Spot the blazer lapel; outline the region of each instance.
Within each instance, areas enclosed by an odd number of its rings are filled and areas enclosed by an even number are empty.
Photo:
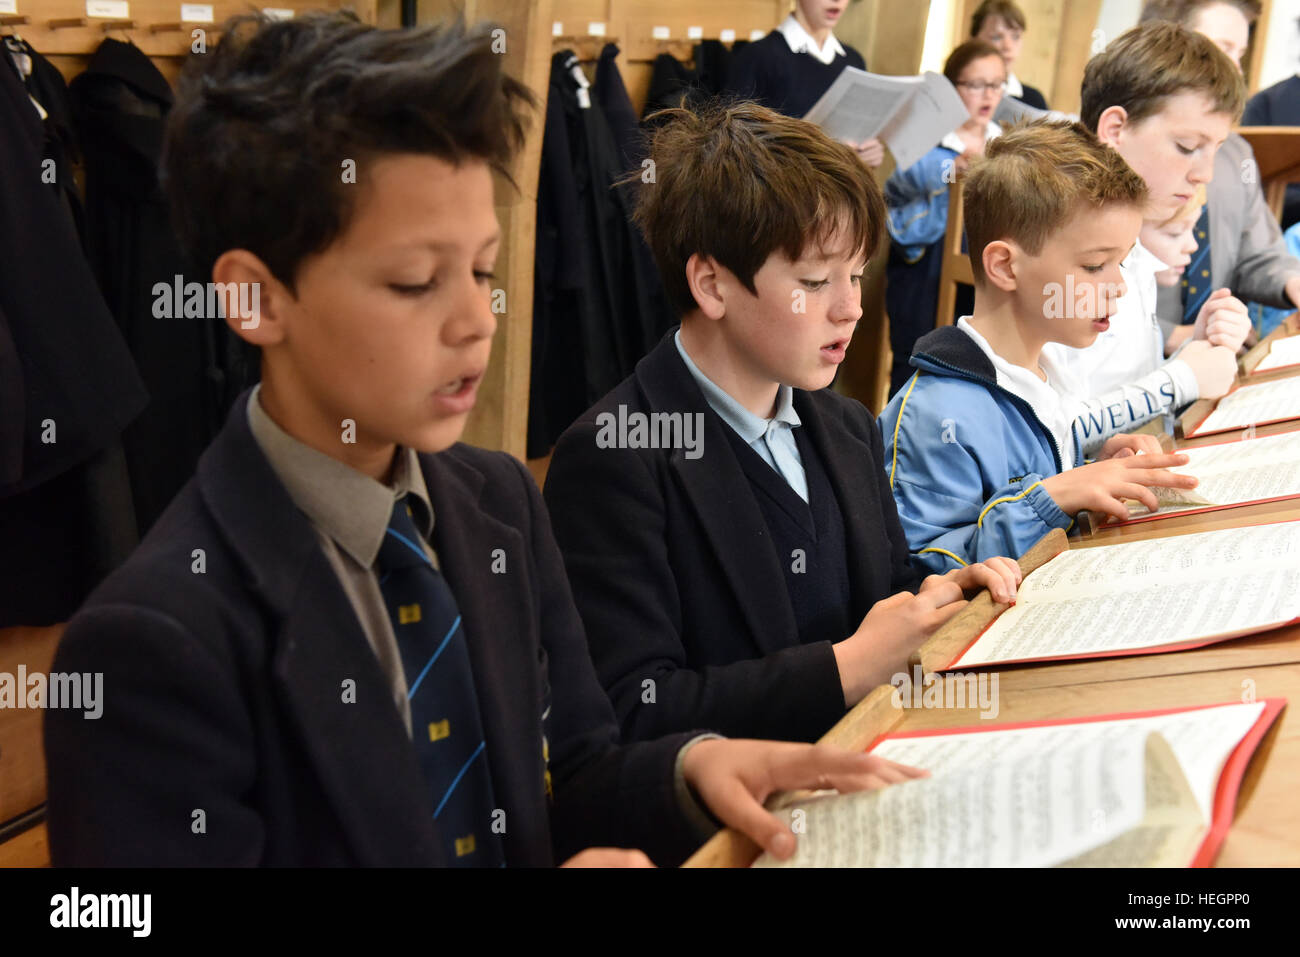
[[[882,557],[871,553],[879,543],[870,530],[878,525],[879,503],[872,491],[878,487],[878,478],[871,470],[876,464],[869,447],[846,427],[840,418],[822,413],[812,393],[795,390],[794,405],[809,438],[819,454],[839,505],[844,523],[848,568],[854,603],[860,603],[869,587],[871,563]]]
[[[648,411],[701,413],[704,424],[702,452],[697,458],[687,458],[685,449],[672,449],[669,459],[741,608],[757,648],[764,652],[773,652],[789,646],[798,629],[779,557],[775,554],[764,517],[723,430],[729,428],[711,408],[679,356],[671,331],[635,369]]]
[[[434,545],[442,572],[455,596],[465,630],[495,796],[498,806],[507,811],[504,841],[509,865],[549,863],[536,857],[539,848],[549,848],[548,812],[545,801],[539,652],[541,643],[529,582],[530,550],[521,531],[494,518],[479,506],[485,478],[479,471],[446,455],[420,455],[434,514]]]
[[[306,517],[296,508],[256,443],[246,422],[247,391],[235,403],[225,428],[198,464],[199,490],[227,541],[247,567],[249,583],[272,613],[267,639],[272,650],[272,674],[310,760],[360,862],[365,865],[429,865],[443,860],[425,787],[404,724],[391,703],[390,692],[373,651]]]

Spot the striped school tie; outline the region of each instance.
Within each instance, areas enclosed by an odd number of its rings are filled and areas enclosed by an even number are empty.
[[[1199,244],[1184,274],[1181,287],[1184,310],[1182,324],[1190,324],[1194,323],[1201,309],[1212,291],[1210,269],[1210,257],[1211,243],[1209,233],[1209,222],[1208,203],[1203,208],[1195,227],[1195,234]]]
[[[430,790],[433,817],[454,866],[500,866],[504,859],[499,837],[493,830],[495,805],[481,721],[464,631],[454,596],[441,573],[433,566],[423,549],[405,495],[396,502],[377,559],[380,587],[396,636],[408,688],[414,744],[420,766]]]

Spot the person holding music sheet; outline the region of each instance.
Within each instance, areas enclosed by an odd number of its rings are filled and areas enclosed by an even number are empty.
[[[1107,439],[1094,463],[1086,465],[1074,422],[1080,408],[1067,373],[1042,348],[1050,341],[1085,348],[1105,329],[1125,286],[1120,265],[1137,238],[1149,192],[1143,180],[1081,124],[1041,122],[1018,128],[991,142],[985,158],[973,164],[964,188],[964,211],[976,292],[974,313],[919,339],[911,361],[917,371],[881,415],[888,478],[914,559],[937,573],[996,555],[1021,555],[1053,528],[1067,529],[1081,509],[1128,517],[1127,499],[1138,499],[1154,511],[1158,504],[1149,486],[1194,487],[1196,479],[1167,471],[1187,456],[1162,454],[1155,436],[1121,435]]]
[[[952,51],[944,65],[943,75],[952,83],[969,111],[969,119],[908,169],[894,171],[884,186],[891,240],[885,295],[893,357],[890,394],[899,390],[909,377],[908,360],[916,340],[935,325],[943,238],[947,227],[949,186],[967,168],[972,158],[983,154],[985,143],[1001,133],[1001,128],[992,118],[1001,98],[1007,70],[998,49],[981,40],[969,40]]]
[[[803,117],[848,65],[865,71],[865,60],[856,49],[842,43],[834,36],[833,29],[848,4],[848,0],[795,0],[791,14],[770,33],[738,53],[728,74],[726,93],[752,100],[788,116]],[[884,146],[877,137],[864,140],[846,142],[870,168],[880,167],[884,158]]]

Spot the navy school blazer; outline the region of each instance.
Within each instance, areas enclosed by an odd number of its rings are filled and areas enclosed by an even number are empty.
[[[799,740],[817,740],[846,710],[841,681],[830,642],[800,645],[782,564],[770,543],[761,508],[723,430],[729,428],[711,408],[680,357],[671,332],[636,367],[635,373],[587,412],[560,438],[549,469],[544,493],[596,666],[628,738],[640,740],[702,726],[728,735]],[[794,390],[794,406],[822,460],[843,515],[852,606],[849,618],[856,625],[876,601],[918,585],[885,471],[881,436],[870,412],[858,402],[825,389],[815,392]],[[679,412],[704,416],[701,449],[602,448],[598,442],[602,412],[619,417],[621,405],[630,413]]]
[[[246,392],[187,484],[128,562],[102,584],[70,623],[56,655],[54,672],[103,672],[103,714],[89,721],[79,711],[49,710],[45,722],[50,850],[54,865],[438,865],[446,863],[423,779],[382,670],[306,516],[293,505],[246,424]],[[674,799],[675,756],[690,734],[621,747],[614,715],[595,675],[539,493],[526,469],[507,455],[459,445],[420,459],[436,518],[433,543],[464,618],[496,799],[504,813],[506,863],[545,866],[593,844],[640,847],[661,863],[677,863],[699,843]],[[548,797],[543,735],[547,737],[553,798]]]

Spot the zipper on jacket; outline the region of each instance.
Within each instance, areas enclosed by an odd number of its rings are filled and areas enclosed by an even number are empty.
[[[1063,456],[1055,437],[1039,418],[1031,405],[1021,397],[1012,393],[993,381],[991,382],[927,354],[922,354],[925,360],[958,376],[985,386],[991,386],[1012,400],[1019,407],[1028,412],[1028,416],[1031,420],[1049,440],[1058,474],[1064,471],[1062,467]],[[1073,431],[1073,422],[1071,428],[1071,435],[1078,441]]]

